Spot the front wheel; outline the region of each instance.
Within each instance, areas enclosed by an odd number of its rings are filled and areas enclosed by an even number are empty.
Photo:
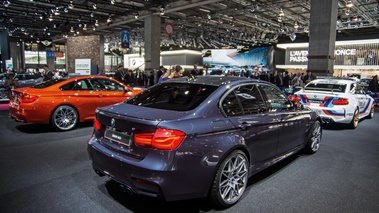
[[[211,188],[210,197],[215,205],[225,208],[233,205],[240,199],[246,188],[248,179],[248,160],[244,152],[237,150],[231,153],[221,164],[219,167]]]
[[[322,134],[322,127],[320,121],[316,120],[314,123],[310,132],[309,138],[304,148],[306,152],[310,153],[308,154],[313,154],[317,152],[319,148],[321,140]]]
[[[55,128],[60,131],[65,131],[73,129],[77,124],[79,119],[78,118],[78,114],[76,110],[72,107],[68,105],[63,105],[58,107],[57,107],[53,113],[51,118],[51,122],[54,127]]]

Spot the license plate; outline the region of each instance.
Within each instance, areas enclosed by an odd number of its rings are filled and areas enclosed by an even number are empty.
[[[319,104],[323,102],[322,100],[309,100],[310,103],[315,103]]]
[[[123,144],[123,145],[130,146],[131,141],[130,139],[130,135],[109,129],[106,129],[104,137],[112,141]]]

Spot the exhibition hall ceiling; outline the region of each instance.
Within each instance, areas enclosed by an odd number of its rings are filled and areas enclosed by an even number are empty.
[[[106,41],[117,47],[120,37],[120,31],[127,30],[131,33],[131,46],[144,46],[144,18],[153,15],[161,16],[161,47],[212,48],[219,48],[243,46],[270,45],[275,43],[308,41],[311,5],[311,0],[134,0],[130,1],[122,0],[1,0],[0,11],[0,29],[7,29],[11,39],[24,42],[48,41],[63,43],[68,36],[97,35],[104,35]],[[378,14],[379,4],[378,0],[338,0],[337,40],[345,40],[375,38],[379,35]],[[173,27],[172,34],[168,34],[165,30],[166,25]]]

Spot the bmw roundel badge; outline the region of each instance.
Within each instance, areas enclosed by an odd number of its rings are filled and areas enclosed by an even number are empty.
[[[115,127],[116,120],[113,118],[111,120],[111,127]]]

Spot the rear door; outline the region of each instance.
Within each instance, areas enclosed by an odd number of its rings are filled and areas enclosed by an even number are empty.
[[[280,127],[278,143],[277,152],[279,155],[287,152],[293,149],[298,146],[302,145],[306,139],[306,131],[308,123],[309,122],[305,122],[310,118],[309,115],[310,111],[298,109],[294,107],[291,102],[278,88],[268,85],[262,85],[260,87],[263,91],[264,96],[270,112],[275,113],[280,121]]]
[[[276,150],[278,141],[278,137],[280,125],[280,119],[275,112],[269,112],[262,96],[258,88],[258,85],[254,83],[250,83],[234,88],[222,101],[221,106],[226,115],[233,124],[238,127],[241,135],[250,151],[252,164],[256,164],[270,159],[276,156]]]
[[[358,103],[358,105],[359,111],[361,115],[366,115],[370,112],[371,108],[371,100],[370,96],[365,93],[362,87],[358,84],[355,83],[351,85],[352,89],[351,90],[352,95],[354,96]]]

